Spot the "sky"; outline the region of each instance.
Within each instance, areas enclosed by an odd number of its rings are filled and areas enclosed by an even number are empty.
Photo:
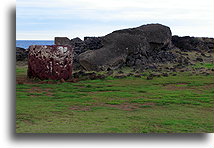
[[[86,36],[103,36],[115,30],[136,27],[146,24],[155,23],[159,23],[170,27],[173,35],[186,36],[209,37],[214,37],[214,0],[16,0],[16,40],[54,40],[54,37],[65,37],[72,38],[79,37],[82,39]]]

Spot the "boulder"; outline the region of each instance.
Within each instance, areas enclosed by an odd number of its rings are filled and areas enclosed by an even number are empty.
[[[102,40],[102,38],[100,37],[84,37],[85,48],[88,50],[94,50],[99,49],[103,47]]]
[[[143,25],[139,27],[127,29],[120,30],[118,31],[114,31],[113,33],[117,32],[118,33],[128,33],[128,34],[144,36],[149,44],[150,46],[150,50],[158,50],[164,47],[168,47],[171,46],[172,33],[171,32],[170,28],[166,26],[159,24],[146,24],[148,25]]]
[[[72,74],[73,54],[73,48],[70,46],[54,45],[50,46],[40,45],[32,45],[29,47],[28,60],[28,77],[31,78],[38,78],[42,80],[46,79],[59,80],[66,80],[70,78],[71,78]]]
[[[95,50],[100,48],[103,47],[102,40],[100,37],[84,37],[84,41],[77,37],[70,40],[66,37],[55,37],[55,45],[71,45],[73,47],[74,51],[74,55],[73,68],[74,70],[78,70],[82,69],[82,66],[80,65],[78,55],[88,50]]]
[[[71,45],[71,43],[70,39],[69,39],[66,37],[55,37],[55,41],[54,39],[55,43],[55,45]]]
[[[101,48],[96,50],[89,50],[79,55],[79,61],[82,66],[87,70],[93,70],[97,71],[102,70],[106,70],[107,68],[116,69],[123,65],[125,62],[128,54],[133,51],[138,49],[145,50],[146,45],[147,43],[144,37],[140,37],[139,35],[132,35],[124,33],[113,33],[108,35],[103,38],[104,47]]]
[[[125,63],[128,56],[128,55],[142,53],[146,53],[152,51],[150,50],[155,50],[159,51],[163,48],[169,48],[171,45],[171,32],[169,27],[161,25],[162,24],[150,24],[148,25],[143,25],[139,27],[115,31],[101,38],[103,46],[102,48],[95,50],[89,50],[79,55],[79,61],[82,66],[87,70],[94,70],[98,71],[101,70],[105,70],[109,68],[114,69],[116,69],[120,67]]]
[[[72,39],[71,38],[70,43],[71,45],[75,46],[83,42],[80,38],[77,37]]]
[[[22,61],[27,60],[28,54],[28,50],[24,49],[25,48],[16,47],[16,61]]]
[[[179,48],[183,51],[194,51],[209,50],[213,50],[214,43],[214,39],[212,38],[202,38],[186,36],[182,37],[177,36],[173,36],[172,38],[172,42],[175,46]]]
[[[202,39],[204,43],[205,43],[207,47],[213,51],[214,47],[214,38],[209,38],[203,37]]]

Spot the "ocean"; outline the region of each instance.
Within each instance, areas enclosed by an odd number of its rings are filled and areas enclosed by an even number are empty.
[[[54,41],[52,40],[16,40],[16,47],[19,47],[27,49],[30,45],[53,45],[54,43]]]

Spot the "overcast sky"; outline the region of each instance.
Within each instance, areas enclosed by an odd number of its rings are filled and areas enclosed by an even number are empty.
[[[119,29],[135,27],[145,24],[154,23],[160,23],[170,27],[173,35],[185,36],[186,35],[203,37],[201,36],[214,37],[214,0],[17,0],[16,7],[16,30],[17,34],[16,36],[18,40],[24,39],[33,40],[53,40],[55,36],[65,36],[71,38],[78,37],[82,38],[85,36],[103,36],[115,30]]]

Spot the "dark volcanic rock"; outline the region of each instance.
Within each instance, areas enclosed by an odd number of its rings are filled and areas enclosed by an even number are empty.
[[[88,80],[88,79],[92,80],[99,79],[104,79],[108,76],[107,75],[101,74],[97,74],[94,72],[88,72],[81,71],[73,73],[73,78],[79,78],[83,80]]]
[[[77,46],[83,42],[80,38],[76,37],[77,38],[74,38],[70,40],[70,44],[74,46]]]
[[[79,56],[78,58],[79,54],[80,54],[88,50],[95,50],[100,48],[103,47],[102,40],[100,37],[85,37],[83,42],[80,38],[77,37],[70,40],[66,37],[55,37],[55,44],[58,45],[71,45],[74,49],[74,55],[73,68],[76,70],[82,69],[82,67],[79,62]]]
[[[153,79],[153,75],[151,73],[148,77],[147,75],[147,80],[152,80]]]
[[[203,59],[199,57],[198,58],[197,56],[196,61],[203,62]]]
[[[66,80],[70,78],[72,74],[73,54],[73,48],[70,46],[66,46],[56,45],[52,46],[38,45],[33,45],[29,47],[28,62],[28,77],[30,78],[34,78],[34,77],[38,78],[42,80],[46,79],[61,80],[61,79]]]
[[[79,54],[86,51],[86,46],[84,42],[85,41],[83,41],[79,38],[73,38],[75,39],[71,39],[71,44],[74,48],[74,54],[80,55]]]
[[[74,55],[73,68],[76,70],[82,70],[84,69],[89,71],[94,70],[96,71],[112,69],[111,70],[117,69],[123,66],[127,66],[132,68],[136,70],[143,70],[150,69],[156,71],[158,70],[158,66],[165,63],[179,63],[177,68],[181,68],[191,64],[194,60],[185,52],[188,51],[197,51],[203,59],[198,58],[195,60],[200,61],[206,61],[206,58],[211,58],[210,53],[213,52],[214,42],[214,38],[201,38],[185,36],[185,37],[174,36],[172,37],[170,28],[166,26],[159,24],[149,24],[147,25],[143,25],[139,27],[120,30],[115,31],[105,36],[101,37],[85,37],[83,41],[79,38],[75,38],[70,40],[64,37],[59,38],[55,38],[55,43],[59,45],[69,45],[73,46],[74,50]]]
[[[115,31],[112,33],[125,33],[133,35],[137,35],[144,36],[149,44],[150,46],[150,50],[154,50],[154,49],[158,50],[164,47],[167,47],[172,44],[171,43],[172,34],[170,28],[166,26],[159,24],[150,24],[146,25],[143,25],[139,27],[134,28],[126,29]]]
[[[103,47],[102,38],[100,37],[84,37],[85,48],[88,50],[94,50],[99,49]]]
[[[24,49],[25,48],[16,47],[16,61],[22,61],[27,60],[28,54],[28,50]]]
[[[89,50],[81,54],[80,53],[79,60],[80,64],[87,70],[95,70],[97,71],[102,70],[106,70],[107,68],[116,69],[120,67],[125,63],[127,56],[132,50],[133,49],[142,48],[140,49],[146,50],[146,42],[145,38],[138,36],[127,34],[126,34],[113,33],[108,35],[103,38],[104,47],[100,49],[94,50]]]
[[[197,51],[204,50],[211,50],[209,49],[213,50],[214,43],[214,39],[212,38],[201,38],[185,36],[184,37],[174,36],[172,38],[172,42],[175,46],[179,48],[183,51],[189,51],[193,50]]]
[[[169,76],[168,73],[163,73],[162,76],[167,77]]]
[[[69,39],[66,37],[55,37],[55,45],[71,45],[71,43],[70,39]]]
[[[159,24],[151,24],[147,25],[143,25],[139,27],[115,31],[103,37],[102,38],[103,47],[99,49],[95,50],[89,50],[79,55],[79,60],[80,64],[87,70],[105,70],[109,68],[116,69],[120,67],[125,63],[128,56],[141,54],[138,58],[143,58],[136,61],[138,65],[144,62],[144,63],[149,59],[142,56],[141,55],[148,56],[149,51],[159,51],[164,48],[170,48],[171,44],[171,33],[170,28]],[[132,65],[135,59],[129,58],[127,65]]]
[[[119,75],[114,76],[114,78],[120,79],[125,78],[128,76],[124,74],[121,74]]]

